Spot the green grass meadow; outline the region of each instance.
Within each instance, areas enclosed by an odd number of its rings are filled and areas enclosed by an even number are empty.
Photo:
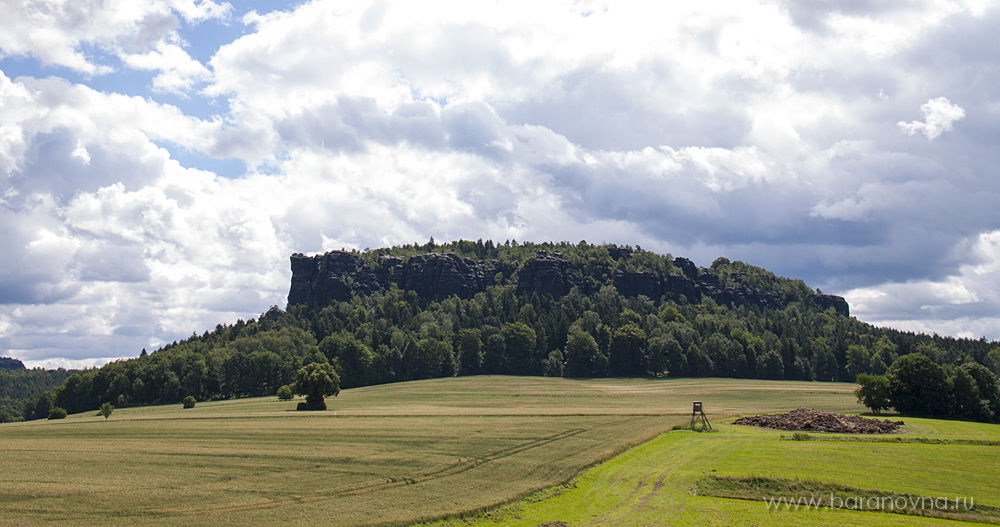
[[[953,439],[996,441],[998,426],[911,419],[901,437],[936,437],[942,444],[864,442],[783,440],[780,433],[724,424],[730,416],[808,407],[840,412],[858,412],[851,384],[721,379],[620,379],[578,380],[525,377],[468,377],[393,384],[342,391],[326,412],[294,412],[295,403],[266,398],[210,402],[184,411],[180,405],[116,409],[108,421],[92,412],[57,421],[0,424],[0,441],[6,453],[0,460],[0,525],[400,525],[452,516],[447,525],[537,525],[561,521],[569,525],[736,525],[828,523],[904,525],[939,524],[942,520],[882,513],[847,511],[770,511],[760,502],[695,495],[690,492],[708,475],[798,478],[922,495],[975,496],[976,502],[1000,506],[998,446],[954,443]],[[702,400],[719,433],[665,432],[689,419],[692,400]]]
[[[870,526],[965,525],[997,522],[996,512],[1000,510],[1000,450],[1000,425],[906,418],[903,430],[889,441],[853,441],[854,437],[832,434],[810,434],[810,441],[792,441],[791,433],[717,423],[715,433],[672,431],[587,471],[567,485],[544,491],[479,517],[472,522],[441,521],[434,526],[655,526],[666,525],[689,526],[825,526]],[[878,496],[896,493],[920,497],[962,499],[954,515],[967,516],[960,520],[836,508],[812,509],[789,507],[780,502],[770,508],[762,501],[704,496],[698,489],[709,477],[748,477],[831,483],[874,492]],[[964,514],[965,503],[995,510],[990,518]],[[768,497],[798,498],[795,494],[777,491]],[[924,438],[938,441],[933,444],[906,441]]]

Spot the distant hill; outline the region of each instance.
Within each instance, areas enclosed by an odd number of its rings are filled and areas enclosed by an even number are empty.
[[[189,394],[199,400],[274,394],[280,386],[291,383],[295,372],[309,362],[329,362],[339,372],[343,388],[427,378],[487,374],[581,377],[716,377],[839,381],[853,381],[858,373],[882,374],[897,357],[919,351],[941,364],[979,363],[996,370],[1000,362],[1000,349],[995,342],[924,335],[875,327],[850,317],[848,304],[840,297],[820,294],[799,280],[777,276],[762,268],[720,257],[705,268],[683,258],[618,245],[465,241],[437,244],[431,242],[361,251],[334,251],[315,256],[291,255],[292,278],[286,310],[274,306],[257,319],[235,321],[144,355],[71,375],[60,388],[36,398],[25,417],[44,417],[52,404],[73,412],[94,409],[106,401],[118,406],[177,402]]]
[[[6,357],[0,357],[0,370],[22,370],[26,369],[23,363],[19,360],[14,358]]]
[[[75,370],[66,370],[62,369],[50,370],[40,368],[22,369],[0,369],[0,422],[23,418],[27,415],[33,415],[33,412],[26,412],[27,405],[34,407],[39,397],[62,384]],[[45,414],[49,413],[46,408]]]

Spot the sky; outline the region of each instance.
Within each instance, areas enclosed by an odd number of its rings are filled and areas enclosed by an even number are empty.
[[[411,1],[7,0],[0,4],[0,350],[32,367],[83,367],[101,364],[285,305],[290,281],[289,254],[461,239],[614,243],[687,257],[706,267],[718,256],[744,261],[847,298],[856,317],[874,324],[961,337],[1000,339],[1000,39],[1000,5],[987,0],[638,2],[634,1]]]

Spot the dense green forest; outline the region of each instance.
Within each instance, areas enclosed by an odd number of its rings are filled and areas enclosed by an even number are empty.
[[[310,362],[331,363],[340,376],[342,388],[457,375],[497,374],[581,377],[627,376],[720,377],[833,381],[853,381],[858,374],[884,375],[897,357],[919,352],[941,365],[982,364],[996,372],[1000,359],[996,342],[923,335],[875,327],[816,305],[813,291],[801,281],[778,277],[759,267],[720,258],[709,269],[724,286],[733,281],[781,295],[786,305],[778,310],[754,305],[720,305],[707,296],[695,303],[680,295],[623,297],[610,283],[618,270],[678,273],[673,257],[637,249],[587,244],[529,244],[462,241],[440,245],[429,243],[355,252],[373,263],[386,256],[404,258],[429,252],[443,252],[493,262],[499,271],[493,285],[469,298],[428,299],[395,287],[324,305],[295,305],[283,310],[275,306],[255,320],[241,320],[166,346],[155,352],[73,374],[60,387],[33,398],[22,411],[26,419],[47,417],[50,407],[61,407],[73,412],[97,409],[105,401],[117,406],[178,402],[188,395],[200,400],[267,395],[292,382],[297,370]],[[582,270],[584,285],[563,296],[517,294],[517,269],[540,250],[555,251]]]
[[[21,369],[6,369],[0,368],[0,422],[7,422],[17,420],[24,417],[25,408],[27,404],[35,405],[40,395],[59,386],[72,374],[76,371],[62,369],[48,370],[41,368],[25,369],[22,365]]]

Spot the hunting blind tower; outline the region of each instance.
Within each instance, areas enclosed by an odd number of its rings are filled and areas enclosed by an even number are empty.
[[[690,429],[699,431],[712,430],[712,427],[703,409],[702,401],[694,401],[691,419],[689,425]]]

